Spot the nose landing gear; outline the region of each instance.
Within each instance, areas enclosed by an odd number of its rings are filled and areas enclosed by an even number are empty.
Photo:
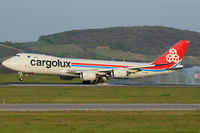
[[[19,81],[23,81],[24,80],[23,77],[23,73],[22,72],[18,72],[19,76]]]

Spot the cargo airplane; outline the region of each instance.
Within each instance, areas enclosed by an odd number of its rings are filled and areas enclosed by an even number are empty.
[[[2,62],[3,66],[13,70],[19,72],[19,80],[22,81],[23,79],[23,73],[36,74],[59,75],[61,80],[70,80],[76,77],[83,79],[83,83],[88,83],[86,84],[92,83],[94,84],[101,83],[111,78],[121,78],[119,79],[126,78],[124,79],[131,78],[141,78],[145,77],[150,76],[165,74],[176,72],[184,67],[180,64],[183,58],[190,41],[186,40],[181,40],[177,43],[166,52],[153,62],[149,63],[124,62],[116,61],[91,60],[87,59],[62,58],[58,57],[41,54],[27,53],[20,53]]]

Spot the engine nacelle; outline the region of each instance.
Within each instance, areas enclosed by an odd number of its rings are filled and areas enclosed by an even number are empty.
[[[111,74],[112,77],[115,78],[123,78],[127,77],[127,71],[123,69],[114,69]]]
[[[73,80],[73,77],[65,76],[60,75],[60,77],[59,75],[60,80]]]
[[[85,71],[80,74],[80,78],[85,81],[92,81],[96,79],[96,73],[91,71]]]

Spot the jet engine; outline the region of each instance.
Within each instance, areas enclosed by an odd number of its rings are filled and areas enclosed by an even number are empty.
[[[123,78],[127,76],[127,71],[123,69],[116,69],[112,70],[111,76],[114,78]]]
[[[85,71],[80,74],[80,78],[84,81],[92,81],[96,79],[96,73],[91,71]]]

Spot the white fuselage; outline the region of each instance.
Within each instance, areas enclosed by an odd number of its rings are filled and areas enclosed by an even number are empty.
[[[111,61],[95,60],[83,59],[63,58],[53,56],[38,54],[24,53],[20,53],[15,56],[8,59],[2,63],[5,66],[10,69],[21,72],[30,73],[40,74],[59,75],[75,77],[80,76],[73,73],[71,72],[84,71],[93,71],[100,70],[104,71],[124,68],[125,69],[130,67],[137,68],[144,67],[149,65],[152,63],[141,63],[129,62]],[[140,71],[136,73],[131,73],[128,75],[121,78],[139,78],[156,75],[171,73],[177,71],[171,70],[168,70],[164,71]]]

